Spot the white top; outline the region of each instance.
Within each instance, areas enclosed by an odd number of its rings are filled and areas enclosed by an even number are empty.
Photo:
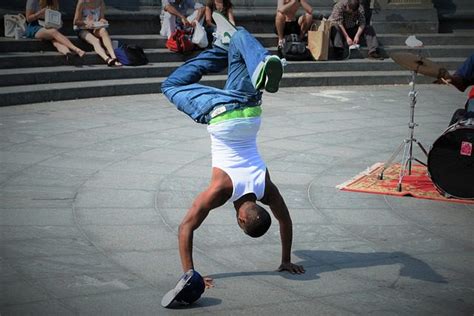
[[[259,201],[264,195],[265,184],[266,166],[259,153],[257,148],[256,139],[261,123],[261,117],[252,117],[227,120],[216,124],[208,125],[207,129],[211,137],[212,147],[212,166],[220,169],[227,173],[231,179],[233,184],[233,193],[230,201],[235,201],[244,195],[253,192]]]

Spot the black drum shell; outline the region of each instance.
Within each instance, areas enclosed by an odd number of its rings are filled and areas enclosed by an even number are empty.
[[[428,155],[428,171],[433,182],[440,191],[449,196],[465,199],[474,199],[474,122],[470,121],[463,121],[451,126],[434,142],[433,146]],[[463,142],[472,148],[470,155],[465,152],[461,153],[461,146]]]

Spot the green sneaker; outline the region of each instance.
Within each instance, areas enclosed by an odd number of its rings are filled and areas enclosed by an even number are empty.
[[[266,58],[262,73],[260,75],[265,78],[264,86],[266,91],[270,93],[275,93],[278,91],[280,82],[283,74],[283,67],[281,59],[275,55],[271,55]],[[259,75],[259,80],[257,80],[257,87],[262,81]]]

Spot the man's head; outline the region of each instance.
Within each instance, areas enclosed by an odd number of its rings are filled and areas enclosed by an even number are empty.
[[[360,4],[360,1],[358,0],[348,0],[347,6],[349,10],[349,11],[353,12],[357,12],[359,8]]]
[[[251,237],[255,238],[260,237],[266,233],[271,225],[271,218],[268,212],[264,208],[260,206],[254,201],[246,201],[240,205],[237,209],[237,217],[238,223],[241,228],[245,233]]]

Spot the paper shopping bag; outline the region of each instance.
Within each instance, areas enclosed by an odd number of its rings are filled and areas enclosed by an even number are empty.
[[[308,31],[308,46],[312,56],[316,60],[328,60],[329,39],[330,35],[331,22],[327,20],[322,20],[320,21],[316,21],[311,27],[310,31]]]

